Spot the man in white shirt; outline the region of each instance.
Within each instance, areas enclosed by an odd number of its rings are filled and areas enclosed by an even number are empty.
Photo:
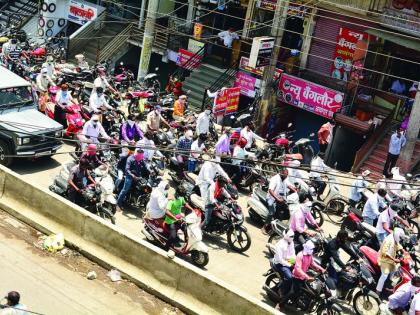
[[[206,204],[208,188],[214,181],[216,174],[218,174],[226,178],[230,184],[231,181],[228,175],[222,168],[214,159],[210,161],[205,161],[202,166],[197,179],[197,184],[200,189],[200,196],[204,199]]]
[[[195,172],[197,164],[197,160],[202,152],[206,150],[205,144],[206,138],[207,140],[207,135],[203,134],[200,134],[198,138],[194,141],[192,142],[191,147],[191,151],[190,156],[188,160],[188,172]]]
[[[207,107],[204,111],[198,115],[196,123],[196,135],[198,136],[201,134],[203,134],[207,135],[209,131],[210,123],[211,108],[209,107]]]
[[[246,125],[245,128],[242,129],[240,135],[247,140],[247,145],[246,143],[245,149],[250,149],[253,145],[255,140],[265,141],[263,140],[265,139],[261,137],[251,130],[251,126],[250,125]]]
[[[147,205],[148,213],[151,219],[161,219],[165,217],[165,212],[168,201],[167,197],[169,189],[169,185],[167,181],[163,180],[158,185],[156,188],[154,188],[150,196],[150,199]]]
[[[48,56],[45,63],[42,64],[42,68],[48,69],[47,70],[47,74],[50,79],[55,79],[55,72],[56,74],[54,59],[52,56]]]
[[[310,177],[313,178],[314,183],[315,183],[318,196],[322,195],[327,184],[323,181],[321,177],[331,170],[324,162],[325,153],[321,152],[319,152],[317,156],[311,162],[311,168]]]
[[[389,183],[388,184],[388,188],[391,195],[392,196],[401,198],[401,192],[404,185],[404,189],[412,190],[411,189],[411,188],[408,184],[406,178],[400,174],[399,169],[399,167],[395,167],[391,169],[392,177]]]
[[[230,194],[229,194],[225,188],[227,182],[226,178],[220,176],[217,180],[211,183],[208,189],[207,194],[205,200],[205,207],[204,211],[205,215],[205,219],[202,225],[203,229],[207,227],[211,221],[212,215],[213,210],[217,207],[217,198],[222,196],[226,198],[231,198]]]
[[[355,181],[353,183],[350,191],[349,202],[350,206],[355,207],[358,202],[363,198],[367,199],[364,193],[365,189],[368,187],[368,183],[366,179],[369,176],[370,172],[369,170],[364,170],[361,175],[357,177]]]
[[[274,265],[273,268],[283,276],[283,281],[281,289],[282,289],[282,293],[289,292],[292,278],[292,274],[291,270],[296,258],[294,239],[294,232],[290,229],[286,232],[285,230],[283,233],[283,238],[278,241],[275,245],[275,249],[273,261]]]
[[[82,132],[79,136],[79,138],[82,142],[82,151],[86,145],[86,143],[97,143],[99,142],[99,138],[101,137],[107,140],[110,138],[99,121],[99,116],[95,114],[94,114],[89,121],[86,122],[83,128]]]
[[[93,91],[91,92],[95,92],[98,87],[102,87],[104,92],[107,89],[109,89],[111,92],[116,94],[117,92],[110,84],[106,78],[106,74],[104,70],[100,69],[99,71],[98,69],[99,76],[95,79],[93,83],[94,83]]]
[[[391,173],[389,172],[394,168],[396,164],[402,149],[405,145],[406,143],[406,139],[404,135],[403,130],[400,126],[397,131],[393,133],[390,139],[387,158],[384,168],[383,173],[386,177],[387,176]]]
[[[211,91],[207,89],[206,91],[209,98],[213,98],[213,106],[211,110],[214,111],[216,107],[217,101],[217,99],[225,89],[227,89],[226,87],[222,87],[221,89],[214,92],[209,92]],[[216,116],[216,120],[217,124],[222,124],[224,117],[223,113],[220,115]]]
[[[20,295],[19,293],[15,291],[10,291],[6,297],[7,303],[6,307],[0,312],[1,315],[26,315],[27,313],[27,308],[25,304],[20,303]]]
[[[407,309],[409,305],[410,307],[409,315],[420,315],[420,294],[417,293],[420,292],[420,276],[414,276],[411,281],[404,284],[399,287],[393,294],[389,296],[387,305],[388,309],[391,313],[390,314],[400,314]],[[410,300],[413,297],[412,301],[410,306]],[[415,313],[417,310],[418,314]],[[386,314],[389,314],[388,311]]]
[[[156,147],[154,141],[151,139],[153,139],[153,135],[150,131],[146,131],[148,132],[144,133],[144,137],[136,143],[136,147],[139,147],[143,149],[144,153],[144,159],[146,163],[151,161],[156,154],[160,159],[164,156],[159,150],[155,149],[152,149]],[[163,169],[163,162],[162,160],[159,166]]]
[[[414,296],[410,305],[410,307],[408,315],[420,315],[420,291],[418,287],[417,286],[417,290]]]
[[[375,221],[380,213],[379,208],[385,208],[386,206],[385,199],[384,199],[387,194],[387,192],[383,189],[379,189],[376,193],[369,197],[367,201],[364,206],[364,208],[362,213],[363,221],[373,226]]]
[[[233,41],[239,39],[239,37],[237,33],[236,32],[235,33],[233,28],[229,28],[227,31],[223,31],[218,34],[218,36],[224,47],[223,52],[223,62],[226,67],[228,67],[231,56],[231,52],[232,46]]]
[[[400,217],[398,216],[398,212],[400,209],[398,205],[393,204],[379,214],[378,219],[376,226],[376,232],[377,238],[380,244],[384,241],[385,237],[392,233],[392,227],[394,220],[397,220],[407,227],[409,229],[411,228],[410,227],[408,223]]]
[[[96,91],[92,91],[89,101],[89,106],[92,111],[97,114],[101,113],[103,109],[113,110],[113,107],[109,105],[105,97],[103,92],[104,92],[102,87],[97,87]]]

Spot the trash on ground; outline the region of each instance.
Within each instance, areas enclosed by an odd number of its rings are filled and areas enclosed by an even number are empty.
[[[57,234],[53,234],[45,238],[43,244],[43,249],[47,250],[50,252],[54,253],[63,249],[65,244],[64,237],[63,233],[59,233]]]
[[[122,280],[121,275],[119,271],[115,269],[110,270],[107,274],[107,275],[113,282],[120,281]]]
[[[87,275],[87,279],[92,280],[96,279],[97,277],[97,275],[95,271],[90,271]]]

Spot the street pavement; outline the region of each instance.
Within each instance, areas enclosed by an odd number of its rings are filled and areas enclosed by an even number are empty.
[[[205,267],[208,272],[229,284],[238,287],[243,291],[261,300],[266,301],[262,289],[265,280],[263,274],[269,269],[269,264],[266,247],[268,236],[263,235],[260,230],[261,227],[253,224],[249,220],[246,207],[247,195],[242,194],[238,201],[244,211],[246,218],[244,225],[249,229],[252,241],[251,249],[242,254],[234,252],[229,249],[225,236],[210,236],[205,238],[206,243],[210,249],[209,255],[210,259],[209,264]],[[59,172],[61,165],[72,160],[68,154],[58,154],[50,158],[43,158],[35,161],[21,160],[15,162],[11,168],[30,182],[36,183],[42,187],[47,188],[52,183],[54,178]],[[129,213],[125,212],[116,214],[116,224],[124,228],[133,234],[145,238],[141,232],[142,224],[139,213]],[[325,216],[326,221],[323,226],[324,232],[328,237],[328,234],[335,235],[338,230],[338,226],[330,223]],[[60,152],[70,152],[75,149],[68,145],[64,145]],[[344,195],[348,195],[349,188],[342,186],[342,191]]]
[[[87,314],[123,314],[127,315],[142,314],[156,314],[173,315],[182,313],[178,310],[140,289],[133,284],[127,281],[112,282],[106,275],[107,271],[88,260],[76,252],[67,249],[57,253],[49,253],[37,247],[39,234],[31,228],[21,223],[1,210],[0,213],[0,292],[3,305],[6,301],[2,298],[10,291],[18,291],[21,296],[21,302],[26,305],[28,311],[44,314],[82,315]],[[92,270],[96,272],[98,278],[90,281],[86,277],[87,273]]]

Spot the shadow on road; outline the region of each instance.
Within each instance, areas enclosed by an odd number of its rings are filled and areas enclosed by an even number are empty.
[[[59,167],[61,164],[54,159],[50,157],[44,157],[36,159],[20,158],[15,161],[10,167],[10,169],[19,174],[22,175],[30,174],[49,170],[55,168]]]

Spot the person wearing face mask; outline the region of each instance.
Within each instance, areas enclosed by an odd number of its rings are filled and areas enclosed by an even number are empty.
[[[401,314],[409,308],[411,298],[417,294],[417,292],[420,292],[420,275],[415,275],[411,280],[411,281],[404,284],[397,289],[393,294],[388,297],[387,310],[389,315],[396,314]],[[420,313],[420,304],[418,310]],[[418,315],[417,313],[412,315]]]
[[[315,246],[312,241],[308,240],[303,245],[303,250],[297,254],[295,263],[292,274],[292,286],[290,291],[284,295],[282,297],[279,303],[276,308],[279,310],[290,300],[294,300],[300,293],[302,287],[305,281],[312,281],[315,279],[307,274],[307,273],[310,268],[314,269],[316,271],[324,273],[327,271],[316,263],[313,257],[313,253]]]
[[[287,189],[293,190],[294,192],[295,188],[288,185],[286,181],[288,174],[287,169],[281,169],[278,174],[274,175],[269,182],[269,186],[266,198],[268,206],[268,214],[266,218],[265,223],[261,230],[263,234],[268,234],[273,216],[277,213],[284,213],[283,217],[278,218],[282,220],[286,220],[290,218],[289,210],[285,199],[287,194]]]
[[[96,144],[89,144],[87,147],[86,152],[81,155],[80,160],[81,161],[87,161],[93,169],[95,169],[100,166],[105,164],[99,159],[99,158],[97,154],[97,148]]]
[[[133,114],[129,114],[127,118],[127,120],[121,127],[121,140],[124,141],[130,145],[133,145],[138,141],[143,138],[143,134],[139,127],[136,123],[135,121],[135,117]]]
[[[198,138],[193,142],[192,143],[190,156],[188,160],[188,172],[195,172],[197,165],[197,160],[203,151],[206,151],[205,142],[207,139],[207,135],[203,134],[200,134]]]
[[[292,278],[292,268],[295,262],[296,258],[294,239],[294,233],[291,229],[283,232],[283,238],[278,241],[275,245],[274,255],[273,262],[273,268],[282,275],[283,281],[281,289],[283,294],[289,291],[290,289]]]
[[[223,133],[219,138],[215,146],[216,159],[220,162],[222,157],[226,156],[227,157],[231,155],[230,148],[230,144],[231,128],[227,127],[224,127],[224,129]]]
[[[153,133],[150,131],[146,131],[142,139],[137,142],[135,146],[142,148],[144,152],[144,158],[146,163],[151,161],[154,157],[155,155],[159,158],[160,158],[159,166],[162,170],[164,168],[164,164],[163,159],[164,155],[158,150],[157,150],[153,140]]]
[[[94,180],[89,173],[91,169],[89,162],[85,160],[81,160],[79,164],[75,166],[71,169],[68,181],[68,185],[67,194],[69,200],[77,205],[81,205],[82,201],[83,201],[82,196],[83,189],[87,186],[89,182],[95,184]]]
[[[252,128],[252,124],[248,124],[241,130],[240,135],[242,137],[246,139],[247,141],[247,143],[245,147],[247,149],[251,149],[251,148],[254,144],[256,139],[257,140],[264,141],[265,139],[257,135],[251,128]]]
[[[382,208],[382,209],[386,207],[385,199],[384,199],[387,194],[386,190],[382,189],[379,189],[376,193],[369,197],[367,201],[364,206],[362,214],[363,220],[365,222],[373,226],[380,212],[379,209]]]
[[[205,110],[205,111],[199,114],[197,118],[196,125],[196,135],[204,134],[207,135],[209,131],[210,123],[211,107],[208,106]]]
[[[126,149],[128,150],[123,150],[118,160],[116,170],[117,168],[117,177],[115,181],[115,192],[118,193],[120,192],[121,187],[120,187],[122,182],[123,182],[125,170],[127,162],[128,156],[132,155],[133,151]]]
[[[242,171],[241,166],[245,164],[244,158],[245,159],[248,157],[249,153],[245,149],[247,145],[247,139],[240,137],[237,142],[234,148],[232,156],[233,157],[232,161],[231,170],[231,178],[233,183],[238,184],[240,181],[242,177]]]
[[[204,199],[205,200],[204,219],[202,226],[203,230],[210,225],[212,218],[212,214],[214,210],[219,207],[219,198],[224,198],[231,199],[231,196],[225,188],[227,184],[227,179],[222,176],[218,176],[215,181],[211,183],[208,189],[207,194]]]
[[[105,70],[101,69],[99,69],[98,72],[99,76],[95,79],[93,83],[94,85],[93,91],[91,92],[96,92],[96,91],[98,87],[102,87],[103,91],[106,91],[106,89],[109,89],[112,93],[117,94],[119,93],[110,85],[110,84],[106,78],[106,74]]]
[[[159,131],[161,122],[168,128],[170,129],[171,127],[167,121],[162,117],[161,112],[161,107],[158,105],[154,107],[154,108],[147,116],[147,129],[152,132],[155,133]]]
[[[294,231],[295,235],[295,242],[300,244],[304,243],[307,237],[311,237],[315,235],[315,232],[311,230],[307,227],[306,222],[310,223],[313,226],[315,226],[317,231],[322,231],[311,214],[312,203],[311,199],[313,198],[309,194],[301,193],[299,195],[299,200],[300,206],[291,216],[289,228]]]
[[[55,100],[54,119],[58,122],[63,125],[64,128],[68,127],[67,126],[66,111],[66,107],[71,103],[76,103],[76,102],[71,95],[70,91],[68,91],[68,85],[66,84],[62,84],[60,89],[56,94]]]
[[[408,223],[400,217],[398,216],[398,212],[400,209],[399,205],[393,204],[379,214],[376,226],[376,232],[377,238],[380,244],[381,244],[388,235],[392,233],[392,227],[394,220],[397,220],[410,229],[410,227]]]
[[[117,203],[117,210],[122,212],[122,207],[126,196],[130,189],[132,185],[133,181],[138,181],[141,177],[148,178],[150,173],[144,161],[144,152],[140,149],[136,149],[135,153],[129,157],[128,156],[125,172],[125,179],[123,188],[118,196]]]
[[[405,235],[404,231],[400,228],[395,228],[384,240],[380,248],[378,255],[378,264],[381,270],[381,275],[378,281],[376,289],[377,293],[380,297],[385,283],[390,273],[394,272],[398,263],[399,264],[401,260],[396,258],[398,251],[403,250],[402,245],[401,247],[400,242],[401,238]]]
[[[113,107],[109,105],[109,104],[105,97],[103,88],[98,86],[94,92],[93,90],[89,99],[89,107],[93,112],[97,114],[101,114],[104,111],[111,110],[112,112],[113,108]]]
[[[325,173],[330,172],[331,168],[326,165],[324,161],[325,154],[323,152],[319,152],[317,156],[311,161],[311,166],[310,164],[311,169],[310,174],[309,174],[312,179],[317,192],[318,196],[322,195],[325,189],[326,185],[325,181],[322,178],[323,174],[325,177]]]
[[[158,220],[163,219],[165,216],[168,202],[168,198],[169,184],[165,179],[158,184],[158,186],[153,189],[151,194],[150,199],[146,207],[148,211],[148,214],[151,219]]]
[[[56,79],[55,78],[56,71],[55,66],[54,59],[52,56],[48,56],[45,63],[42,64],[42,68],[47,69],[47,76],[52,80]]]
[[[110,138],[99,121],[99,116],[95,114],[93,115],[92,115],[91,119],[85,123],[82,131],[79,136],[79,139],[82,143],[82,150],[84,150],[84,146],[88,143],[99,143],[99,139],[102,138],[106,140],[109,140]]]
[[[38,92],[41,93],[47,93],[50,86],[55,86],[54,82],[51,79],[48,75],[48,71],[46,68],[42,68],[40,73],[37,75],[36,80],[36,87]]]
[[[77,61],[77,66],[83,70],[84,69],[89,69],[89,66],[87,61],[86,60],[85,56],[82,54],[78,54],[74,56]]]
[[[190,151],[191,151],[191,147],[193,142],[193,131],[191,130],[186,130],[184,136],[180,137],[178,141],[176,147],[177,152],[178,150],[176,157],[178,162],[183,166],[179,168],[180,173],[181,172],[182,172],[184,168],[184,161],[186,161]]]
[[[396,164],[402,149],[405,146],[406,142],[406,138],[403,130],[400,126],[397,131],[393,133],[390,139],[387,158],[384,168],[383,173],[385,176],[389,175],[391,170],[395,167]]]
[[[370,170],[365,170],[357,178],[353,183],[351,189],[349,199],[349,204],[350,206],[355,207],[363,198],[365,202],[367,199],[366,195],[364,193],[365,190],[368,186],[367,178],[370,174]]]

